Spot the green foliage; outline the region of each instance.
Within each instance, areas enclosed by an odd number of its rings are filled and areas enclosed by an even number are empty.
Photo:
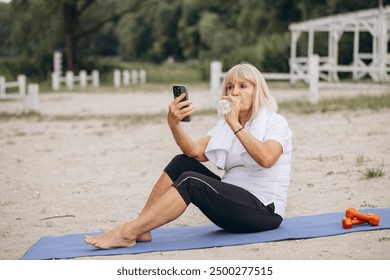
[[[107,56],[111,57],[116,56],[121,60],[131,62],[165,63],[167,61],[199,61],[202,79],[207,79],[207,66],[211,60],[220,59],[227,67],[244,60],[251,62],[264,71],[287,72],[290,49],[290,34],[288,29],[289,23],[345,12],[378,7],[378,0],[327,0],[314,1],[308,0],[235,0],[210,0],[206,1],[188,0],[62,0],[55,1],[46,0],[14,0],[9,4],[0,4],[0,75],[15,76],[21,72],[40,80],[48,79],[52,68],[52,52],[58,49],[64,51],[64,70],[74,63],[74,70],[84,69],[91,70],[97,57]],[[340,40],[339,53],[340,62],[347,65],[351,60],[350,47],[353,37],[344,34]],[[327,37],[323,34],[316,34],[315,51],[322,54],[327,52]],[[362,34],[361,52],[367,52],[372,48],[372,39]],[[298,48],[298,53],[307,50],[307,41],[302,33]],[[390,4],[390,0],[383,0],[384,5]]]
[[[7,53],[11,47],[11,39],[9,35],[11,34],[11,20],[9,12],[9,5],[1,4],[0,5],[0,57],[2,53],[3,54]]]

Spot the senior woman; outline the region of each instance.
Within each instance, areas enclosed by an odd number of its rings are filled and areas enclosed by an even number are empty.
[[[179,217],[192,202],[215,224],[229,232],[245,233],[269,230],[279,227],[284,217],[291,169],[292,135],[286,119],[277,113],[277,104],[259,70],[249,63],[242,63],[233,67],[227,72],[222,85],[222,97],[231,103],[232,109],[204,136],[194,142],[179,124],[182,119],[195,113],[190,100],[179,102],[185,98],[184,93],[170,104],[167,120],[176,143],[184,154],[175,156],[167,166],[155,185],[143,209],[138,217],[99,236],[87,236],[83,239],[89,244],[101,249],[133,246],[138,242],[151,241],[151,231]],[[225,172],[222,178],[213,173],[200,162],[210,161]]]

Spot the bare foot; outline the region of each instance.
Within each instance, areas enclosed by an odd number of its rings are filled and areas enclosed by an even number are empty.
[[[122,247],[130,247],[135,245],[136,243],[136,238],[132,238],[132,236],[127,234],[126,235],[123,233],[125,228],[125,225],[121,225],[116,228],[108,232],[98,236],[85,236],[84,239],[85,242],[99,249],[106,249]]]
[[[150,232],[146,232],[146,233],[139,235],[136,240],[138,242],[150,242],[152,239],[152,237]]]

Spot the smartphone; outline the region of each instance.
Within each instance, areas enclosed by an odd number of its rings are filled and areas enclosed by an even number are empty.
[[[174,86],[173,87],[173,92],[174,98],[180,97],[179,96],[183,93],[187,93],[186,94],[185,98],[181,101],[179,102],[187,101],[189,98],[188,94],[187,89],[186,87],[181,85],[181,86],[176,85]],[[185,122],[190,122],[191,120],[191,116],[187,116],[180,121]],[[183,108],[187,107],[189,106],[186,106]]]

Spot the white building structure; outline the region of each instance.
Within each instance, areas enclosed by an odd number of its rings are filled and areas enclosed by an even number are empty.
[[[309,71],[310,58],[317,54],[315,52],[315,32],[324,32],[328,33],[328,52],[327,56],[319,56],[318,73],[319,79],[328,82],[339,82],[339,73],[344,72],[351,73],[353,80],[357,81],[368,75],[374,82],[381,82],[390,81],[390,57],[389,50],[390,28],[390,6],[383,7],[381,5],[379,8],[362,10],[354,12],[339,14],[291,24],[289,26],[291,33],[291,50],[289,62],[290,68],[290,82],[302,80],[308,83],[310,78]],[[351,64],[347,65],[340,65],[338,61],[339,50],[338,48],[341,37],[346,32],[353,32],[353,45],[351,45],[351,52],[353,52],[353,60]],[[372,53],[362,53],[359,49],[359,45],[361,41],[360,36],[363,32],[368,33],[372,38]],[[307,52],[306,56],[297,56],[298,41],[304,32],[308,33]]]

